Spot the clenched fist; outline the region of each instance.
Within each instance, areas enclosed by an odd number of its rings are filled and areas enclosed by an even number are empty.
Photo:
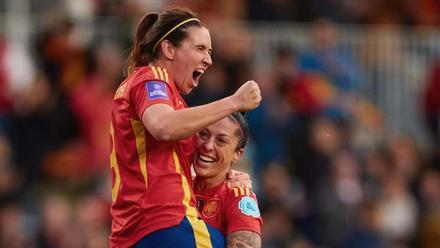
[[[241,86],[233,95],[234,100],[236,100],[239,107],[239,112],[245,112],[254,109],[258,107],[260,103],[262,98],[260,89],[258,85],[255,81],[251,80],[252,81],[248,81]]]

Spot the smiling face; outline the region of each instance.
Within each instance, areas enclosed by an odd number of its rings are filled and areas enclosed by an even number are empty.
[[[172,60],[172,64],[170,71],[174,77],[173,78],[180,93],[185,94],[189,94],[194,88],[198,86],[200,76],[201,76],[212,63],[211,54],[212,48],[210,35],[208,30],[204,27],[191,26],[187,30],[188,37],[182,41],[179,47],[175,47],[175,53]]]
[[[228,117],[226,117],[221,120],[210,125],[198,133],[197,138],[197,144],[194,165],[195,172],[197,173],[197,177],[205,179],[210,179],[212,183],[217,184],[223,181],[232,164],[238,161],[243,153],[243,149],[237,148],[239,140],[237,133],[239,132],[239,128],[235,122]]]

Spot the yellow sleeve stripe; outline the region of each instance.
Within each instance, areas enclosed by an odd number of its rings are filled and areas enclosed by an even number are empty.
[[[245,191],[243,187],[241,186],[239,186],[240,194],[241,196],[245,195]]]
[[[165,78],[165,80],[168,84],[169,80],[168,73],[166,69],[163,69],[163,71]]]
[[[233,189],[234,193],[234,197],[238,197],[239,194],[238,189],[239,188],[234,187]]]
[[[136,120],[132,119],[131,122],[136,141],[136,146],[138,154],[140,167],[141,172],[144,178],[146,188],[148,188],[147,170],[146,165],[147,158],[146,149],[145,130],[143,125],[141,121]]]
[[[251,191],[250,190],[250,189],[243,186],[237,186],[232,189],[234,193],[234,197],[242,196],[247,195],[249,196]]]
[[[160,68],[162,67],[151,66],[152,71],[154,75],[154,77],[168,83],[169,78],[166,69]]]
[[[151,66],[151,68],[155,78],[159,78],[157,70],[155,66]]]
[[[157,66],[158,75],[159,73],[159,78],[163,81],[165,81],[165,78],[163,74],[162,68],[158,67]]]

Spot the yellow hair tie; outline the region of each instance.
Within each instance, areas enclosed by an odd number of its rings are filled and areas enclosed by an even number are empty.
[[[185,20],[181,22],[175,26],[160,38],[156,43],[153,48],[153,52],[154,51],[159,43],[163,40],[171,33],[178,28],[184,24],[189,22],[192,21],[196,21],[200,22],[199,19],[195,18],[192,18]]]

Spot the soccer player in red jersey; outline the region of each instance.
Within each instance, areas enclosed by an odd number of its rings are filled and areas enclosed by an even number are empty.
[[[236,112],[209,126],[200,131],[197,136],[197,145],[194,163],[194,169],[197,175],[195,182],[194,188],[197,200],[197,206],[205,222],[218,229],[227,237],[227,248],[238,247],[261,247],[261,228],[262,222],[255,194],[250,189],[243,187],[227,188],[226,181],[227,174],[233,164],[235,164],[241,157],[246,143],[248,139],[248,127],[245,119],[240,113]]]
[[[127,63],[128,76],[117,89],[112,107],[110,132],[112,148],[110,156],[112,175],[112,204],[111,208],[112,222],[110,241],[110,247],[224,247],[224,237],[202,221],[195,207],[196,200],[191,185],[190,161],[193,161],[193,154],[195,147],[195,134],[203,128],[237,111],[246,111],[256,108],[261,100],[261,92],[255,81],[247,81],[233,95],[205,105],[188,108],[180,94],[189,94],[198,84],[200,77],[211,64],[211,41],[208,29],[188,10],[174,9],[159,14],[151,13],[143,17],[138,26],[132,50]]]

